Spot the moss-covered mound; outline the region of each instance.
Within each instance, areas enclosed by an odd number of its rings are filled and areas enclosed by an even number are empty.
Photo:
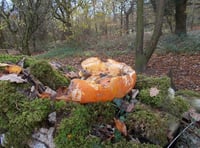
[[[151,105],[153,107],[162,107],[162,103],[164,102],[167,97],[168,93],[168,89],[170,86],[170,79],[167,77],[150,77],[143,75],[138,75],[136,86],[136,88],[140,90],[140,92],[138,98],[140,101],[148,105]],[[155,88],[158,89],[159,93],[158,94],[154,96],[150,96],[150,92],[151,88]]]
[[[27,141],[34,130],[37,127],[45,120],[47,116],[50,111],[51,105],[50,101],[48,100],[34,99],[36,100],[31,101],[24,95],[22,93],[18,92],[18,87],[8,82],[0,81],[0,89],[1,87],[0,96],[0,132],[2,133],[6,133],[6,143],[7,147],[18,147],[26,145]],[[17,84],[20,85],[24,85],[22,84]]]
[[[14,63],[15,64],[24,58],[25,58],[24,65],[25,68],[30,66],[31,65],[35,62],[37,61],[32,57],[24,56],[21,55],[17,56],[10,55],[4,54],[6,55],[3,54],[1,55],[0,56],[0,63]]]
[[[151,77],[143,75],[138,75],[138,80],[136,84],[136,89],[137,87],[140,91],[138,97],[138,98],[141,102],[146,104],[149,105],[154,108],[158,108],[162,110],[172,114],[176,116],[181,118],[181,115],[186,111],[189,109],[189,102],[185,99],[181,97],[177,97],[171,98],[169,97],[169,93],[168,89],[170,88],[170,79],[167,77],[166,76],[162,77]],[[151,97],[150,93],[152,90],[152,88],[158,90],[158,92],[156,95],[152,96]]]
[[[35,62],[35,63],[31,65],[30,69],[30,73],[33,75],[45,85],[48,86],[53,89],[56,90],[60,87],[63,86],[68,86],[69,84],[69,79],[68,79],[64,76],[58,71],[54,70],[51,66],[47,61],[39,61]]]
[[[138,106],[137,104],[135,111],[129,114],[128,115],[126,121],[127,126],[129,130],[129,133],[134,135],[135,137],[140,138],[147,139],[150,140],[146,142],[151,142],[158,145],[165,146],[168,142],[167,137],[168,123],[166,119],[162,117],[162,115],[158,112],[153,111],[147,107],[139,104]]]

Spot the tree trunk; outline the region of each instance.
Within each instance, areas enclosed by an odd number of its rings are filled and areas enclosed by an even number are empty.
[[[120,15],[120,36],[122,36],[123,26],[123,2],[121,2]]]
[[[138,0],[137,3],[137,13],[136,30],[136,52],[135,67],[137,72],[142,72],[144,69],[144,67],[143,67],[146,62],[145,61],[146,58],[144,57],[143,48],[143,42],[144,30],[144,26],[143,9],[144,1],[142,0]]]
[[[192,31],[194,20],[194,16],[195,8],[196,0],[194,0],[192,3],[192,9],[191,7],[192,11],[191,18],[190,28]]]
[[[145,51],[145,53],[143,49],[143,34],[144,30],[143,17],[143,1],[138,0],[137,16],[137,22],[136,45],[136,61],[135,59],[136,71],[139,72],[143,72],[146,68],[147,64],[151,57],[155,49],[156,49],[157,43],[161,34],[162,25],[163,21],[164,12],[165,0],[157,0],[156,3],[158,7],[157,11],[156,16],[155,24],[153,34],[150,41],[149,45]]]
[[[186,30],[186,16],[187,18],[186,12],[187,0],[177,0],[175,1],[176,7],[175,21],[176,20],[175,34],[180,35],[186,35],[187,31]]]
[[[147,57],[146,63],[147,61],[146,65],[147,64],[156,48],[158,41],[161,35],[163,20],[164,14],[165,0],[157,0],[157,4],[158,6],[155,23],[154,28],[153,34],[151,38],[150,43],[147,49],[145,55],[146,53],[146,59]]]
[[[127,13],[125,16],[125,30],[126,34],[129,34],[129,15]]]
[[[4,48],[4,44],[5,40],[3,33],[2,29],[1,31],[0,29],[0,48]]]
[[[22,47],[22,51],[21,52],[26,55],[31,55],[30,49],[29,46],[29,41],[30,39],[28,33],[29,30],[27,29],[23,36],[22,42],[22,46],[20,47]]]

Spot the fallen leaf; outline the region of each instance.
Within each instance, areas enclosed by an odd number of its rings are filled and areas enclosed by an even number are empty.
[[[56,90],[57,95],[56,96],[58,97],[66,94],[68,90],[68,87],[64,86],[60,87]]]
[[[57,92],[47,86],[44,88],[46,88],[44,92],[50,94],[52,99],[53,98],[57,95]]]
[[[153,88],[150,88],[150,96],[153,97],[158,95],[159,94],[159,90],[155,87],[151,87]]]
[[[125,123],[121,121],[118,119],[114,118],[115,125],[118,130],[125,136],[127,136],[127,129]]]
[[[49,93],[44,92],[40,94],[38,94],[39,98],[43,98],[41,99],[47,98],[51,98],[51,94]]]
[[[67,73],[66,72],[65,77],[72,79],[77,78],[80,76],[78,74],[72,71]]]
[[[128,102],[123,100],[119,103],[121,103],[119,107],[120,109],[120,110],[128,112],[131,112],[134,108],[134,103],[132,102]]]
[[[5,69],[6,72],[11,73],[19,74],[22,70],[22,67],[21,67],[17,65],[8,65]]]
[[[21,77],[16,74],[6,74],[8,75],[2,75],[0,78],[0,80],[4,81],[2,80],[7,81],[19,83],[23,83],[27,81],[21,78]]]
[[[139,90],[137,89],[133,89],[131,90],[132,94],[132,99],[135,99],[138,94],[139,94]]]
[[[5,63],[0,63],[0,67],[4,67],[10,65]]]
[[[127,111],[128,113],[133,111],[134,107],[135,107],[134,103],[130,103],[130,105],[129,103],[126,109],[126,113]]]

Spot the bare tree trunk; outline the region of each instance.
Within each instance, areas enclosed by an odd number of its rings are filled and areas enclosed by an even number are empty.
[[[5,40],[3,33],[2,29],[1,31],[0,29],[0,48],[4,48],[4,44]]]
[[[192,5],[192,12],[191,16],[192,14],[191,19],[190,28],[192,31],[194,20],[194,16],[195,8],[196,0],[193,0]]]
[[[125,16],[125,30],[126,34],[129,34],[129,15],[127,13]]]
[[[186,12],[187,0],[177,0],[175,1],[176,7],[176,12],[175,16],[176,22],[175,33],[178,35],[186,35],[187,31],[186,30],[186,16],[187,18]]]
[[[136,56],[135,63],[136,71],[138,72],[142,72],[144,69],[143,65],[144,66],[146,62],[145,59],[146,61],[146,59],[144,55],[143,47],[143,43],[144,29],[144,19],[143,14],[144,14],[143,10],[144,2],[143,0],[138,0],[137,3],[137,12],[136,29]]]
[[[121,2],[120,16],[120,36],[122,36],[123,26],[123,2]]]
[[[161,35],[163,21],[164,11],[165,4],[165,0],[157,0],[158,9],[157,10],[156,18],[154,28],[153,34],[151,38],[150,43],[147,49],[146,54],[147,61],[146,65],[147,64],[153,53],[156,48],[158,41]]]
[[[157,0],[156,3],[158,7],[157,8],[156,18],[155,23],[153,34],[150,41],[149,45],[145,51],[145,53],[143,49],[143,35],[144,29],[143,18],[143,1],[139,0],[138,0],[137,16],[137,23],[136,46],[136,62],[135,60],[136,70],[138,72],[143,72],[146,68],[147,64],[151,57],[153,53],[156,48],[157,43],[161,34],[162,25],[163,21],[164,12],[165,0]],[[142,10],[140,10],[141,8]]]

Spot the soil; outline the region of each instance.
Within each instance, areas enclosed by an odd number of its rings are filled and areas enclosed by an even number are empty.
[[[200,92],[200,53],[192,54],[179,54],[169,53],[164,55],[158,54],[153,54],[149,62],[146,70],[144,73],[148,75],[154,76],[169,75],[172,79],[172,81],[174,84],[175,89],[179,90],[180,89],[187,89],[196,91]],[[78,69],[81,69],[80,65],[81,61],[82,61],[88,57],[69,57],[71,58],[66,58],[59,61],[65,64],[73,66]],[[134,67],[134,58],[133,54],[121,54],[116,57],[112,57],[112,59],[114,59],[120,62],[123,62],[129,65]],[[110,58],[108,57],[100,54],[100,58],[103,59]]]

